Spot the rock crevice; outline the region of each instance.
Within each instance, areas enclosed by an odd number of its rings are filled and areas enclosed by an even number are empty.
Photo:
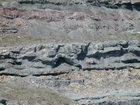
[[[140,42],[135,40],[133,41],[117,41],[113,42],[97,43],[82,43],[62,45],[39,45],[27,47],[20,47],[4,50],[3,49],[0,55],[1,61],[3,63],[0,67],[1,72],[9,72],[13,71],[21,73],[33,73],[33,75],[38,72],[39,73],[46,72],[52,70],[65,70],[80,69],[98,69],[102,70],[107,69],[115,69],[131,67],[135,68],[139,68],[140,58]],[[27,71],[28,67],[29,68],[31,69]],[[10,67],[11,70],[7,69]]]

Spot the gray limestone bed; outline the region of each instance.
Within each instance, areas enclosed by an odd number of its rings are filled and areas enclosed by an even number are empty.
[[[17,0],[0,0],[0,75],[0,105],[75,105],[140,105],[140,26],[140,0]]]
[[[41,105],[45,105],[47,99],[43,101],[44,96],[42,92],[43,91],[49,92],[45,89],[52,89],[50,90],[73,100],[71,105],[116,105],[139,105],[140,97],[139,98],[140,92],[140,40],[133,40],[131,41],[112,41],[101,43],[93,43],[87,42],[83,43],[63,44],[42,44],[29,46],[7,47],[1,47],[0,58],[0,74],[1,90],[6,90],[0,92],[2,99],[6,99],[10,104],[15,103],[14,105],[20,103],[19,99],[17,101],[15,96],[10,98],[8,94],[26,93],[22,95],[29,95],[25,92],[30,91],[32,95],[37,89],[39,93],[35,93],[41,97],[39,103]],[[29,99],[25,99],[23,102],[30,105],[29,97]],[[35,102],[36,98],[33,94],[31,101]],[[22,96],[18,98],[23,99],[26,97]],[[65,103],[66,102],[60,98],[58,99]],[[54,105],[61,104],[56,102]],[[13,89],[18,89],[18,92],[17,92]]]
[[[61,44],[55,45],[57,44],[36,45],[21,47],[5,48],[1,48],[0,57],[0,63],[1,61],[0,68],[0,73],[3,74],[9,74],[25,76],[30,75],[34,75],[45,74],[45,72],[57,71],[58,69],[58,72],[65,72],[65,70],[70,70],[79,68],[88,70],[93,69],[103,70],[106,69],[106,70],[113,69],[113,70],[118,69],[124,69],[128,67],[139,69],[140,57],[140,41],[136,40],[132,40],[134,41],[116,41],[112,42],[96,43],[83,43],[65,44]]]

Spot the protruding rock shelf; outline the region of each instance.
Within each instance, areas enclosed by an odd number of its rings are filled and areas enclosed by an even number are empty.
[[[140,0],[1,0],[0,3],[0,104],[9,105],[37,105],[35,104],[41,105],[140,105]],[[58,97],[52,93],[48,94],[48,88],[68,98]],[[74,101],[71,103],[71,99]]]
[[[65,44],[50,44],[26,46],[22,47],[6,48],[1,48],[0,59],[1,64],[0,65],[0,74],[6,73],[24,76],[31,75],[48,74],[53,71],[58,71],[62,73],[66,70],[80,69],[87,70],[107,70],[111,69],[115,70],[120,69],[124,69],[130,67],[137,69],[139,69],[140,67],[140,41],[132,40],[134,41],[116,41],[112,42],[96,43],[85,43]]]

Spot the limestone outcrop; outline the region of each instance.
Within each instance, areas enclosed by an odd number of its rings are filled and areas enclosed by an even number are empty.
[[[50,105],[69,105],[69,101],[73,100],[72,105],[140,105],[140,6],[140,0],[13,0],[1,0],[0,3],[0,104],[15,105],[24,105],[22,104],[31,105],[46,105],[47,102]],[[61,97],[53,93],[48,92],[48,88],[59,94],[63,95],[69,99]],[[50,95],[49,97],[46,93]]]
[[[3,48],[1,49],[0,58],[0,63],[1,61],[0,68],[0,74],[23,76],[34,75],[38,76],[43,75],[49,75],[62,74],[66,73],[70,70],[76,69],[91,70],[107,70],[111,69],[114,70],[125,69],[129,67],[137,69],[140,69],[139,62],[140,64],[140,41],[132,40],[134,41],[118,41],[114,42],[96,43],[85,43],[81,44],[77,43],[73,44],[69,44],[63,45],[64,44],[54,45],[37,45],[21,47],[9,48],[7,49]]]
[[[119,41],[99,43],[86,43],[88,42],[83,43],[65,44],[43,44],[27,46],[7,47],[0,47],[0,78],[1,86],[4,84],[8,90],[3,90],[3,92],[0,92],[2,99],[6,99],[8,104],[13,104],[26,103],[30,102],[23,97],[20,101],[16,99],[9,100],[11,99],[1,94],[8,94],[14,90],[10,88],[13,86],[16,87],[21,87],[22,90],[30,88],[44,89],[49,88],[70,98],[75,102],[71,105],[114,105],[118,104],[122,105],[126,104],[131,105],[139,105],[140,97],[139,99],[140,87],[140,68],[139,64],[140,60],[140,41],[136,40],[131,41]],[[40,99],[39,103],[44,102],[44,99]],[[36,97],[36,92],[34,96],[38,99],[39,96]]]
[[[132,40],[134,41],[116,41],[112,42],[96,43],[86,43],[86,42],[81,44],[77,43],[73,44],[69,44],[63,45],[65,44],[60,44],[56,45],[56,44],[37,45],[33,45],[29,47],[18,47],[6,49],[2,48],[1,50],[0,57],[1,66],[0,64],[0,74],[9,73],[17,75],[33,75],[46,74],[52,71],[53,70],[59,70],[64,72],[65,70],[80,69],[90,70],[94,69],[99,70],[105,70],[114,69],[112,70],[119,69],[124,69],[128,67],[130,67],[138,69],[140,68],[139,64],[140,62],[140,41]]]

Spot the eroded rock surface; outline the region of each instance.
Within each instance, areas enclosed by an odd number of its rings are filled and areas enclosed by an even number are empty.
[[[129,67],[135,68],[139,69],[140,67],[139,65],[140,61],[140,41],[132,40],[134,41],[119,41],[100,43],[84,43],[78,44],[80,43],[62,45],[64,44],[55,45],[57,44],[36,45],[21,47],[9,48],[3,49],[5,48],[1,48],[0,61],[1,63],[0,68],[1,72],[0,73],[11,73],[19,75],[31,75],[29,74],[36,75],[43,74],[52,70],[59,70],[64,72],[66,70],[70,70],[79,68],[88,70],[95,69],[102,70],[117,69],[121,69]]]
[[[33,105],[33,99],[35,104],[46,105],[47,100],[45,94],[47,87],[73,100],[75,105],[140,105],[140,36],[140,1],[138,0],[26,0],[10,1],[6,0],[0,2],[0,100],[6,100],[4,101],[0,101],[0,104],[17,105],[21,104]],[[29,88],[31,94],[26,94]],[[61,104],[61,100],[59,104],[54,102],[53,105]],[[23,95],[19,95],[20,92]]]
[[[139,99],[140,75],[139,71],[140,69],[140,41],[134,40],[132,41],[119,41],[99,43],[86,43],[62,44],[47,44],[27,46],[15,47],[10,48],[5,47],[1,48],[0,59],[1,64],[0,65],[0,76],[6,75],[11,78],[8,83],[12,84],[19,84],[20,86],[20,81],[26,81],[31,88],[33,83],[37,87],[46,88],[50,88],[72,99],[79,105],[110,105],[108,104],[114,105],[118,104],[122,105],[126,104],[133,105],[139,105],[140,97]],[[13,79],[10,77],[14,77],[14,81],[12,82]]]
[[[17,75],[4,75],[0,76],[0,82],[1,82],[0,86],[2,91],[0,93],[1,98],[6,99],[8,104],[13,104],[17,105],[20,103],[30,103],[31,100],[32,104],[36,102],[40,105],[45,105],[46,99],[46,98],[42,99],[42,94],[39,93],[40,88],[43,91],[49,88],[52,90],[73,100],[75,102],[71,105],[116,105],[139,105],[140,97],[139,98],[140,90],[140,69],[136,69],[129,67],[127,69],[113,70],[107,70],[109,71],[103,70],[85,70],[79,69],[71,70],[63,72],[55,71],[54,73],[52,72],[45,74],[36,75],[32,76],[21,77]],[[30,90],[31,91],[35,89],[37,90],[33,93],[31,93],[32,95],[32,99],[36,99],[34,101],[29,98],[28,97],[24,91]],[[18,89],[19,93],[15,90],[14,89],[14,88]],[[18,97],[14,95],[18,95],[20,97]],[[36,100],[40,100],[41,101],[36,101]],[[9,95],[11,96],[13,97],[9,97]],[[20,95],[18,94],[23,93]],[[15,93],[12,92],[15,91]]]
[[[85,40],[88,41],[97,41],[116,40],[120,40],[127,39],[125,40],[135,39],[139,38],[140,23],[140,19],[139,15],[140,15],[139,1],[133,0],[75,0],[56,0],[52,1],[44,0],[40,1],[40,0],[20,0],[17,2],[2,2],[2,5],[0,9],[0,32],[2,37],[13,34],[20,37],[25,36],[29,36],[37,38],[41,38],[47,40],[48,44],[50,42],[58,43],[56,42],[70,42],[68,43],[77,42],[81,42]]]

